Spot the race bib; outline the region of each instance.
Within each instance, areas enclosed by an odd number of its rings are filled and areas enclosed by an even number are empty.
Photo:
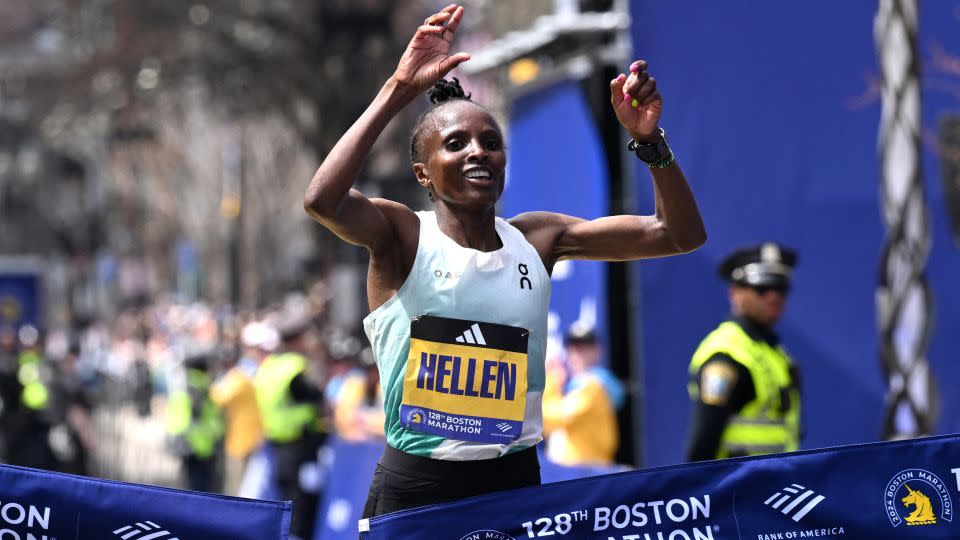
[[[402,425],[408,429],[458,440],[486,443],[507,444],[517,439],[522,431],[527,385],[527,347],[529,332],[524,329],[503,325],[430,316],[420,316],[411,322],[410,350],[406,365],[400,414]]]

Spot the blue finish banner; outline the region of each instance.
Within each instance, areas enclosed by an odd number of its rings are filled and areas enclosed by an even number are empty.
[[[66,540],[70,539],[125,540],[287,540],[291,508],[290,502],[259,501],[95,479],[11,466],[0,465],[0,538],[7,540]]]
[[[608,475],[487,495],[453,503],[393,513],[360,522],[361,537],[366,540],[425,538],[457,540],[514,540],[552,537],[573,540],[766,540],[824,537],[901,540],[905,538],[952,539],[960,537],[960,525],[954,517],[954,502],[960,494],[960,434],[933,438],[861,445],[768,456],[723,460]]]

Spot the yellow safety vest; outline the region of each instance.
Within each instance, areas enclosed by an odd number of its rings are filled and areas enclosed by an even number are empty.
[[[306,360],[303,355],[293,352],[271,355],[266,358],[258,370],[255,379],[256,394],[261,413],[266,438],[271,442],[286,443],[295,441],[301,438],[306,428],[315,424],[317,416],[316,407],[312,404],[299,404],[294,402],[290,389],[290,384],[295,377],[306,370]]]
[[[36,352],[25,351],[18,357],[18,380],[22,386],[21,401],[29,410],[40,411],[46,409],[49,403],[49,392],[42,379],[41,372],[41,358]]]
[[[218,441],[222,438],[224,431],[223,422],[219,409],[207,396],[211,381],[207,374],[199,370],[189,369],[187,373],[188,387],[194,391],[194,395],[204,396],[201,406],[199,418],[194,419],[192,414],[193,404],[191,393],[186,390],[172,392],[168,399],[166,426],[169,434],[184,437],[188,443],[193,454],[204,459],[211,457],[215,452]]]
[[[705,362],[718,353],[725,354],[748,369],[754,385],[755,398],[744,406],[731,420],[723,432],[717,458],[796,451],[799,447],[800,421],[800,397],[798,389],[790,374],[791,360],[785,350],[780,346],[774,347],[765,342],[752,339],[737,323],[729,321],[723,323],[704,339],[694,354],[690,367],[689,393],[694,400],[700,395],[698,373]]]

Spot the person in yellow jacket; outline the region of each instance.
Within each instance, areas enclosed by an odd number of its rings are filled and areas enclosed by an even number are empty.
[[[224,429],[220,410],[210,399],[208,395],[211,383],[210,372],[213,356],[206,353],[191,354],[185,360],[186,387],[171,392],[168,399],[166,421],[166,428],[174,450],[181,458],[186,473],[188,490],[211,492],[216,491],[216,460]]]
[[[547,438],[547,457],[557,463],[564,465],[612,465],[619,445],[619,430],[617,422],[617,411],[623,406],[626,396],[622,383],[602,364],[602,348],[594,331],[589,327],[575,322],[565,337],[567,368],[553,364],[548,370],[543,399],[543,411],[544,433]]]
[[[315,487],[305,486],[301,481],[301,469],[308,470],[305,466],[316,461],[318,450],[326,438],[320,429],[323,392],[309,379],[307,371],[309,366],[305,338],[310,326],[309,319],[297,317],[283,322],[278,329],[281,337],[280,350],[265,359],[258,370],[255,379],[256,394],[264,427],[265,440],[273,456],[277,486],[284,500],[293,500],[294,508],[291,520],[291,534],[300,538],[309,538],[313,531],[318,495]]]
[[[248,324],[243,328],[240,338],[242,349],[227,370],[210,386],[210,398],[218,406],[222,408],[227,421],[224,447],[226,458],[225,464],[224,493],[231,495],[238,495],[247,463],[252,453],[263,444],[264,430],[254,384],[255,377],[260,365],[275,346],[278,339],[273,330],[263,323],[254,322]]]
[[[341,439],[353,442],[374,441],[383,441],[385,437],[384,427],[385,415],[383,405],[383,395],[379,379],[379,373],[370,348],[353,354],[346,360],[357,364],[355,368],[351,369],[342,377],[342,381],[336,394],[332,399],[334,425],[337,434]]]
[[[797,369],[773,328],[784,312],[797,257],[794,251],[776,243],[768,242],[761,245],[745,247],[734,251],[721,262],[717,272],[728,282],[732,316],[704,339],[695,352],[689,368],[690,381],[688,390],[693,401],[693,418],[686,459],[694,461],[792,451],[798,450],[801,430],[800,417],[800,383]]]
[[[18,330],[19,350],[17,358],[17,380],[21,388],[19,403],[10,408],[21,411],[17,433],[10,440],[10,463],[22,466],[48,470],[57,468],[57,461],[49,442],[49,436],[54,423],[54,416],[51,393],[52,371],[43,353],[44,346],[39,330],[31,325],[24,325]]]

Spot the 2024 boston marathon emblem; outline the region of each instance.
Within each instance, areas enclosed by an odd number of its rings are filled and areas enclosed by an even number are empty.
[[[916,468],[904,470],[896,474],[890,479],[884,492],[884,501],[885,511],[893,527],[898,527],[903,524],[919,528],[942,526],[951,522],[953,515],[953,504],[948,487],[935,473],[922,469]]]
[[[527,348],[529,332],[525,329],[505,325],[432,316],[419,316],[411,322],[410,350],[406,365],[400,414],[402,424],[408,429],[458,440],[486,443],[508,444],[518,438],[522,429],[527,387]]]

